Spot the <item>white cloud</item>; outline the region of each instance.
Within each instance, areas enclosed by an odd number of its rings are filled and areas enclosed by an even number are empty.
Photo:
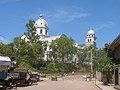
[[[74,10],[75,11],[69,10],[55,10],[57,11],[53,11],[43,12],[43,15],[49,19],[55,21],[53,22],[58,22],[65,23],[70,22],[76,19],[80,19],[79,18],[90,16],[89,15],[88,13],[84,13],[80,11],[82,10],[78,11]]]
[[[97,31],[102,30],[104,28],[112,26],[114,23],[113,22],[109,22],[107,23],[103,23],[105,24],[98,25],[94,28],[96,32]]]

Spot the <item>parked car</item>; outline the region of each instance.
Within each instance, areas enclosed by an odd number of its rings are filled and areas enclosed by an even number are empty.
[[[82,78],[85,79],[87,78],[87,75],[83,75]]]
[[[38,80],[37,75],[38,77],[38,72],[35,72],[31,70],[29,70],[30,78],[31,82],[33,83],[37,83]]]

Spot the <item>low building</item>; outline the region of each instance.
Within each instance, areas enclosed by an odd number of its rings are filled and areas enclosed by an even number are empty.
[[[114,51],[114,57],[117,59],[115,60],[120,60],[120,33],[117,38],[113,41],[109,48]],[[116,65],[114,67],[114,84],[116,85],[120,85],[120,64]]]

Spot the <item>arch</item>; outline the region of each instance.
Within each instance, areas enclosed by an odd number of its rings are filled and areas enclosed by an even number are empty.
[[[42,34],[42,28],[40,31],[40,34]]]
[[[91,38],[90,41],[91,43]]]
[[[89,43],[89,38],[88,41]]]
[[[48,31],[47,33],[47,29],[45,33],[46,33],[47,36]]]

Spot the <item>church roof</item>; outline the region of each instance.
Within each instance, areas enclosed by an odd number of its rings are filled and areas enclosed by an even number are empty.
[[[47,37],[41,40],[44,41],[54,40],[61,37],[61,35],[57,36],[55,36]]]
[[[54,40],[61,37],[66,36],[65,34],[60,34],[62,35],[48,37],[43,38],[42,41],[45,41]]]
[[[40,18],[35,22],[35,26],[38,27],[42,27],[48,29],[49,29],[47,22],[43,19],[42,18],[42,14],[40,14]]]
[[[96,33],[92,30],[92,28],[90,28],[90,29],[87,33],[87,35],[91,35],[92,33],[92,35]]]

